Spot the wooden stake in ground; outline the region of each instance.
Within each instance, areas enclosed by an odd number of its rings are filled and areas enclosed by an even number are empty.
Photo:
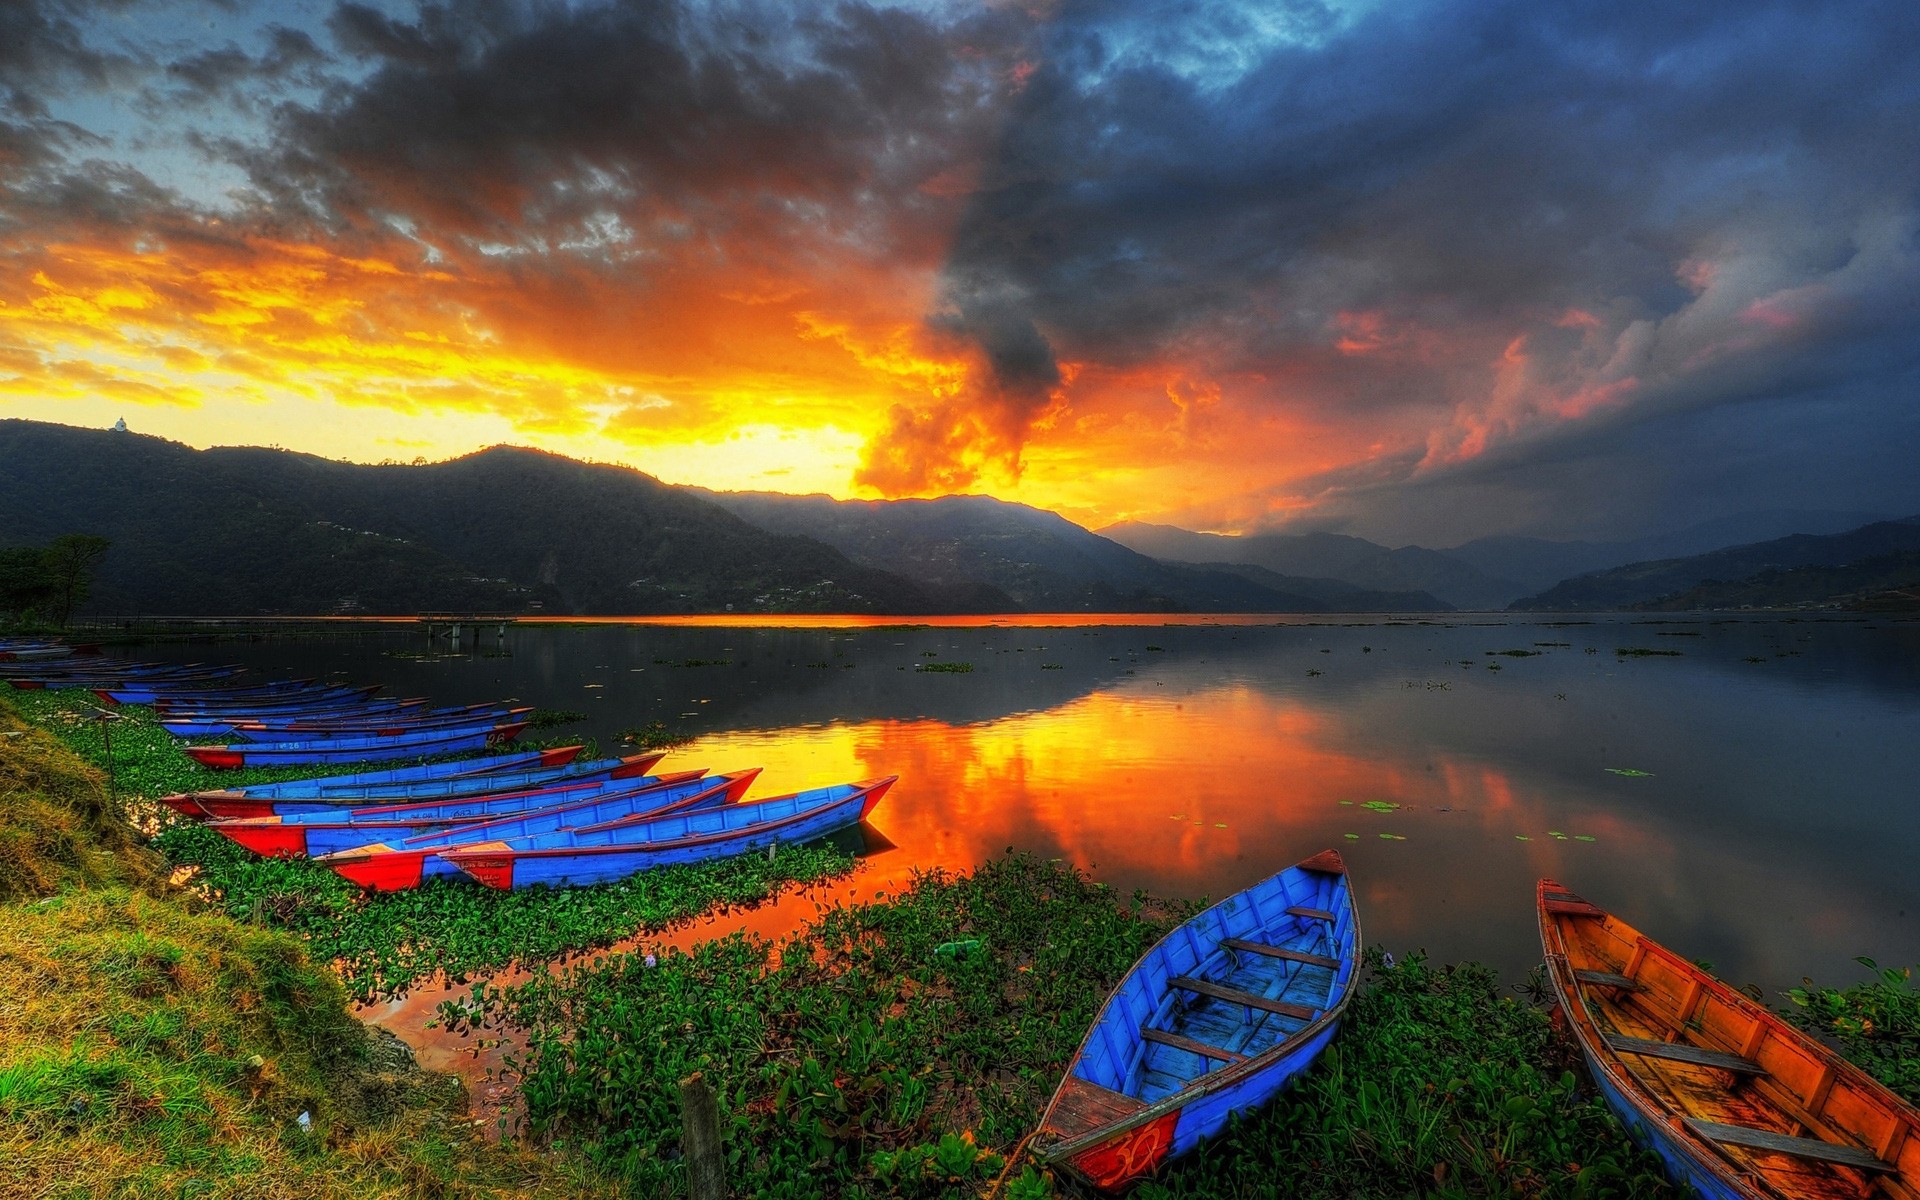
[[[725,1178],[716,1100],[700,1072],[696,1072],[679,1083],[683,1114],[683,1150],[687,1166],[690,1200],[726,1200],[728,1193]]]

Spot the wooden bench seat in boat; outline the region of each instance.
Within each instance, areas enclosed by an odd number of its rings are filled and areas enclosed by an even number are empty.
[[[1685,1117],[1684,1124],[1696,1135],[1711,1141],[1839,1164],[1874,1173],[1892,1173],[1897,1169],[1870,1151],[1858,1147],[1745,1126],[1730,1125]]]
[[[1232,950],[1256,954],[1277,959],[1301,963],[1336,970],[1340,961],[1335,958],[1233,937],[1222,937],[1219,944]]]
[[[1660,1058],[1742,1074],[1763,1075],[1768,1073],[1760,1064],[1740,1056],[1690,1045],[1614,1035],[1606,1035],[1606,1043],[1617,1052]]]
[[[1183,1050],[1196,1055],[1228,1063],[1244,1062],[1248,1056],[1235,1051],[1213,1046],[1181,1035],[1147,1027],[1140,1032],[1143,1040]]]
[[[1301,1005],[1276,1000],[1237,988],[1189,977],[1178,977],[1170,980],[1168,985],[1174,988],[1301,1020],[1312,1021],[1317,1014],[1314,1009]]]
[[[1577,969],[1574,973],[1576,978],[1583,982],[1628,991],[1637,991],[1644,990],[1643,986],[1636,981],[1624,975],[1599,970]]]
[[[1332,922],[1335,918],[1333,913],[1325,910],[1302,906],[1291,906],[1285,910],[1287,914],[1306,919]]]

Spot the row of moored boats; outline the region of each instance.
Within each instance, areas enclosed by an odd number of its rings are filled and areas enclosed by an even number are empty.
[[[197,664],[127,663],[81,653],[86,648],[0,641],[0,676],[17,689],[89,689],[104,705],[150,705],[167,731],[184,740],[220,737],[221,743],[185,742],[182,750],[208,769],[345,765],[372,768],[302,780],[205,790],[164,797],[163,803],[262,855],[307,857],[370,889],[398,891],[437,877],[470,877],[491,887],[566,886],[612,881],[658,866],[705,862],[812,840],[858,824],[894,784],[891,777],[748,801],[758,768],[711,776],[703,768],[659,773],[660,754],[586,759],[580,746],[517,751],[511,745],[529,725],[531,709],[489,704],[433,708],[425,700],[382,698],[379,689],[303,680],[247,683],[238,667]]]

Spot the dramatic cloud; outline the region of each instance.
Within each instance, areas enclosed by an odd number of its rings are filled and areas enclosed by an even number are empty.
[[[1493,0],[990,4],[546,3],[519,0],[210,6],[195,0],[25,0],[0,14],[0,397],[29,415],[98,414],[107,401],[158,404],[153,421],[206,443],[280,415],[325,450],[372,458],[387,444],[342,411],[389,411],[430,452],[514,436],[715,486],[799,486],[898,495],[974,488],[1055,507],[1093,523],[1133,516],[1217,529],[1307,525],[1441,543],[1490,532],[1632,533],[1803,496],[1809,506],[1917,508],[1915,392],[1920,356],[1920,9],[1899,2],[1698,4],[1660,11]]]

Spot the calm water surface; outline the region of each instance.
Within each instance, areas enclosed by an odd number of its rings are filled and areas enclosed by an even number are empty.
[[[624,730],[658,721],[695,737],[667,766],[765,767],[756,796],[894,773],[902,780],[873,815],[867,866],[836,894],[862,898],[901,887],[917,868],[970,866],[1012,848],[1070,860],[1120,889],[1217,898],[1330,845],[1350,861],[1368,942],[1485,962],[1518,979],[1539,957],[1531,888],[1551,875],[1728,978],[1778,991],[1809,975],[1836,982],[1861,976],[1852,956],[1920,962],[1920,622],[1886,617],[1685,616],[1676,618],[1386,620],[1041,617],[909,627],[808,621],[768,628],[743,621],[490,627],[455,651],[409,631],[309,642],[141,648],[141,657],[244,659],[257,673],[338,673],[450,704],[506,697],[589,714],[575,729],[611,752]],[[775,935],[819,911],[819,892],[726,921]],[[932,663],[972,663],[967,674],[919,671]],[[1623,658],[1621,647],[1674,653]]]

